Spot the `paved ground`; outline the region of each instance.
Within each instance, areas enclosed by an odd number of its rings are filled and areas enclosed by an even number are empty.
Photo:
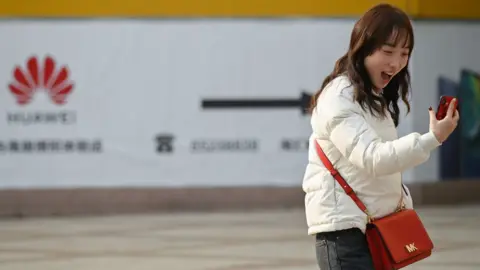
[[[256,270],[279,269],[300,270],[317,269],[314,256],[313,239],[305,234],[306,230],[302,209],[289,211],[210,214],[167,214],[79,218],[8,220],[0,221],[0,269],[5,270],[98,270],[112,269],[119,270],[127,269],[138,270],[157,269],[174,270]],[[457,270],[480,269],[480,206],[476,207],[440,208],[423,209],[419,210],[437,246],[436,253],[429,259],[414,266],[404,269],[453,269]]]

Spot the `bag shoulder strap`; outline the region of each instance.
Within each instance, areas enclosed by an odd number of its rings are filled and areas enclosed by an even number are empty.
[[[318,143],[316,139],[315,141],[315,145],[317,153],[320,159],[324,165],[329,171],[331,174],[337,181],[344,190],[345,191],[347,195],[349,195],[359,208],[369,216],[369,214],[367,208],[361,201],[353,190],[344,179],[333,166],[324,152]]]

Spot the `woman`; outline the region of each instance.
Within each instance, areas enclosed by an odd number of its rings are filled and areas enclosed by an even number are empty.
[[[414,133],[398,138],[396,128],[399,122],[400,110],[398,104],[400,97],[410,111],[408,99],[410,80],[408,64],[414,45],[414,36],[410,20],[404,12],[390,5],[382,4],[374,7],[363,15],[353,28],[348,52],[336,62],[333,72],[326,77],[320,90],[312,99],[311,120],[313,131],[310,139],[309,162],[304,177],[303,188],[306,193],[305,202],[308,233],[316,236],[316,252],[318,264],[321,270],[334,269],[373,269],[371,257],[366,240],[365,231],[367,220],[366,215],[343,190],[322,163],[315,150],[315,140],[319,144],[332,164],[353,189],[373,217],[377,218],[391,214],[399,208],[402,199],[406,208],[412,208],[413,204],[408,188],[401,183],[401,172],[425,162],[430,157],[430,152],[438,147],[454,130],[459,119],[459,113],[451,105],[448,115],[445,119],[437,121],[433,110],[429,108],[430,118],[429,132],[424,134]]]

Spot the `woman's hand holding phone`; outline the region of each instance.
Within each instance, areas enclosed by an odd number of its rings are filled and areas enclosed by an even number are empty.
[[[430,120],[430,129],[434,134],[439,142],[442,143],[446,140],[455,129],[457,127],[459,119],[459,113],[456,109],[457,99],[453,99],[450,103],[447,112],[446,116],[442,119],[438,120],[435,112],[431,107],[429,108]]]

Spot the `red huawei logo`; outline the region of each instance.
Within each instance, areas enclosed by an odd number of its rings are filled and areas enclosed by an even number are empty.
[[[56,69],[56,62],[52,57],[48,56],[44,59],[43,66],[40,66],[38,58],[34,56],[28,59],[26,69],[16,66],[13,72],[14,81],[9,86],[10,91],[15,97],[18,104],[23,105],[28,104],[37,90],[42,90],[46,91],[52,102],[58,105],[64,104],[68,95],[72,92],[74,84],[69,79],[69,73],[66,66],[62,66]]]

